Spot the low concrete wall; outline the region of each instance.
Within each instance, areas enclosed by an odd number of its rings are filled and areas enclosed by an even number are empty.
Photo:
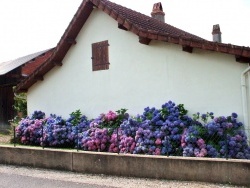
[[[15,147],[7,146],[0,146],[0,163],[5,164],[18,165],[36,167],[45,168],[49,168],[63,170],[72,170],[72,155],[74,155],[70,152],[63,151],[59,150],[55,151],[56,150],[51,150],[35,148],[30,147],[30,148]]]
[[[107,153],[90,152],[66,150],[60,150],[29,148],[5,146],[0,146],[0,163],[5,164],[23,165],[28,166],[66,170],[85,173],[102,174],[122,176],[127,176],[164,179],[173,180],[194,181],[198,181],[214,183],[228,183],[236,185],[250,186],[250,161],[244,160],[235,160],[198,158],[154,156],[138,155],[130,155]]]

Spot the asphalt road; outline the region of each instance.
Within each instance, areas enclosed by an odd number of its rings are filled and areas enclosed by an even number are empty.
[[[21,175],[11,174],[0,173],[0,187],[3,188],[105,188],[106,186],[93,185],[84,183],[78,183],[63,181],[47,179],[34,177],[30,177]]]
[[[198,182],[170,181],[172,180],[161,180],[141,178],[135,178],[123,177],[100,175],[95,175],[62,171],[50,170],[25,167],[4,165],[0,165],[0,188],[228,188],[237,187],[239,186],[234,186],[217,184],[213,184]]]

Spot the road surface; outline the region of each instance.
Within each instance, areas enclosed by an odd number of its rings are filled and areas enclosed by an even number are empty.
[[[163,180],[146,179],[136,178],[120,177],[101,175],[94,175],[61,171],[40,169],[34,168],[13,166],[1,165],[0,163],[0,188],[115,188],[113,187],[120,188],[227,188],[238,187],[235,186],[212,184],[196,182],[186,182]]]

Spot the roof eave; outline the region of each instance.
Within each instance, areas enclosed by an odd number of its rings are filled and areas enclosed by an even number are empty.
[[[61,65],[64,58],[71,46],[72,45],[76,43],[76,38],[82,27],[85,23],[92,11],[94,6],[91,2],[87,0],[88,1],[83,1],[78,10],[71,21],[68,27],[65,31],[63,35],[57,45],[54,51],[50,57],[35,71],[29,76],[23,80],[20,84],[19,83],[14,91],[18,93],[23,92],[27,92],[30,87],[39,80],[42,80],[43,76],[54,67],[58,65]]]
[[[194,38],[158,32],[146,30],[141,29],[136,25],[132,23],[114,10],[107,6],[103,1],[99,0],[87,0],[83,1],[70,23],[68,27],[65,31],[53,53],[49,59],[38,69],[28,77],[23,80],[16,88],[16,92],[26,91],[38,80],[42,80],[41,78],[50,70],[56,65],[61,64],[66,54],[72,45],[76,43],[76,38],[78,34],[88,18],[92,11],[94,7],[96,7],[104,12],[117,21],[119,25],[125,28],[140,37],[143,37],[145,43],[149,43],[151,40],[155,40],[167,42],[181,45],[190,52],[193,51],[189,49],[195,48],[213,51],[235,55],[236,59],[248,63],[250,62],[250,48],[246,47],[238,46],[229,44],[217,43],[205,40],[199,40]]]

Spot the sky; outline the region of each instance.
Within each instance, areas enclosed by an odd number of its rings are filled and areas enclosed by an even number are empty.
[[[11,60],[56,46],[72,18],[83,0],[0,0],[0,62]],[[222,35],[222,42],[242,46],[250,46],[250,0],[110,0],[116,3],[150,16],[152,9],[154,3],[161,2],[165,13],[165,22],[176,27],[201,37],[207,40],[212,40],[212,28],[214,24],[220,24]]]

